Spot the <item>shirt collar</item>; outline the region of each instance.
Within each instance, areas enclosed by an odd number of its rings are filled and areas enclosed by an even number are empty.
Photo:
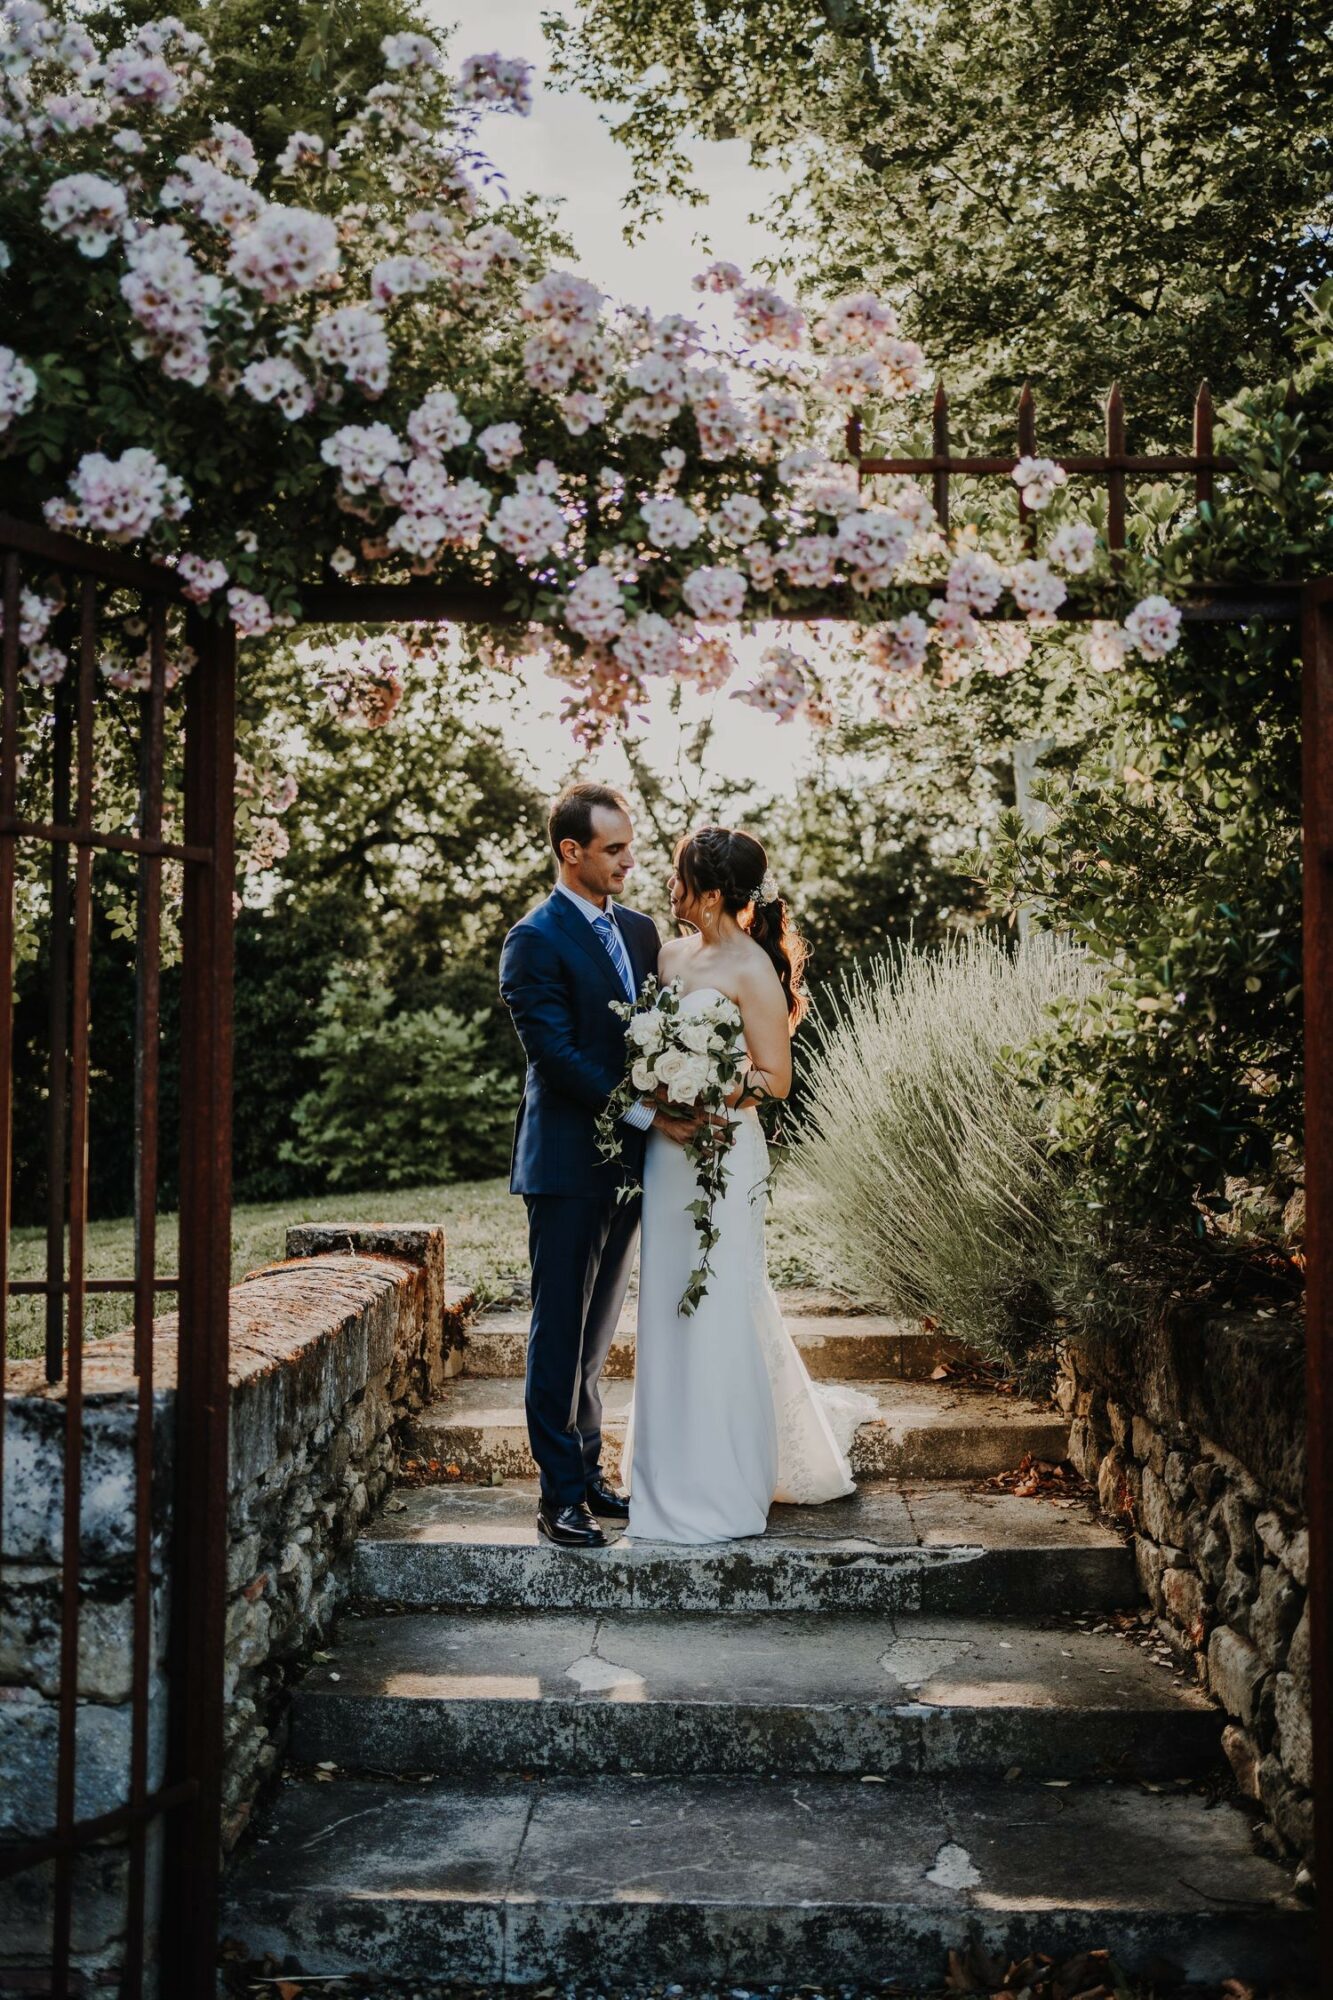
[[[574,905],[589,923],[594,923],[604,915],[615,921],[615,905],[609,897],[604,909],[599,907],[587,898],[568,888],[562,881],[558,880],[555,885],[555,891],[563,896]]]

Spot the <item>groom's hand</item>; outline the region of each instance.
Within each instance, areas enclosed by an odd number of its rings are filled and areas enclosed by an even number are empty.
[[[678,1144],[685,1145],[694,1137],[703,1121],[700,1116],[692,1112],[677,1112],[659,1106],[653,1122],[653,1128],[662,1132]]]

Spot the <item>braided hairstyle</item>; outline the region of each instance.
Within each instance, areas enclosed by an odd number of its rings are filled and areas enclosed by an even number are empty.
[[[767,854],[760,842],[747,833],[707,825],[683,837],[675,849],[674,864],[679,877],[693,898],[712,890],[720,891],[723,905],[767,954],[778,974],[787,1001],[789,1021],[793,1031],[807,1012],[808,1000],[801,983],[808,950],[780,896],[762,903],[756,898],[768,872]]]

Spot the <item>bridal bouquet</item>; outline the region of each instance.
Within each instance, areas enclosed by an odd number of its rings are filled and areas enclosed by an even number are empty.
[[[650,979],[637,1003],[611,1002],[614,1011],[627,1021],[627,1070],[597,1122],[597,1139],[603,1157],[618,1158],[623,1153],[623,1113],[643,1100],[707,1115],[685,1149],[696,1170],[699,1194],[688,1210],[695,1222],[699,1251],[677,1311],[691,1316],[705,1295],[718,1233],[713,1220],[715,1204],[728,1182],[728,1157],[736,1129],[726,1116],[727,1102],[747,1067],[746,1051],[740,1039],[741,1015],[735,1004],[721,995],[683,1014],[677,985],[660,986]],[[619,1198],[628,1199],[640,1189],[626,1184]]]

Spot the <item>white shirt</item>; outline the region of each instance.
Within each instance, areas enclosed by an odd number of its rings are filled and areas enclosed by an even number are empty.
[[[593,924],[605,914],[615,924],[614,904],[609,898],[603,906],[571,889],[561,880],[556,880],[555,889],[577,908],[589,923]],[[651,1128],[656,1114],[655,1105],[640,1101],[632,1106],[623,1114],[622,1121],[634,1129],[644,1131]],[[622,931],[621,940],[628,958],[630,952]],[[605,948],[599,938],[599,950]]]

